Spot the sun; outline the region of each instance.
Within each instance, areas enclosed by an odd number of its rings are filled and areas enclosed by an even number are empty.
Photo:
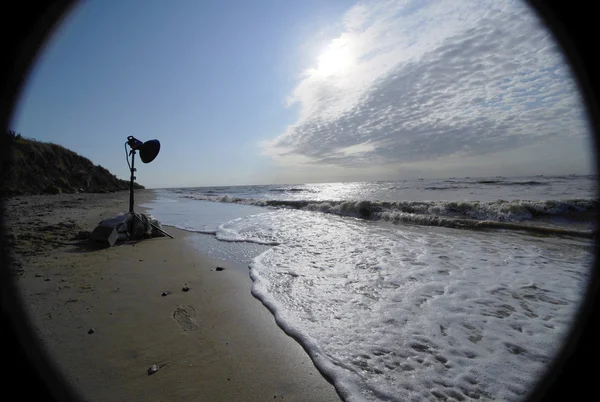
[[[349,41],[343,37],[332,40],[332,41],[321,55],[317,59],[317,66],[315,71],[318,75],[326,77],[334,75],[339,75],[345,72],[354,64],[354,60]]]

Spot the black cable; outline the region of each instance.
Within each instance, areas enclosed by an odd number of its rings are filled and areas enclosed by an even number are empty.
[[[127,141],[126,143],[125,141],[124,146],[126,153],[126,157],[127,163],[129,167],[129,168],[131,172],[131,167],[128,156],[129,156],[129,153],[127,151]]]

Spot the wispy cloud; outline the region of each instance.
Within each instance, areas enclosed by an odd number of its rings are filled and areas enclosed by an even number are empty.
[[[298,120],[277,137],[262,144],[264,153],[287,165],[367,166],[417,162],[461,156],[470,157],[512,150],[541,141],[585,134],[587,126],[581,101],[567,65],[554,41],[532,11],[522,1],[394,1],[360,4],[353,7],[342,17],[343,29],[339,36],[333,39],[323,55],[305,70],[287,101],[288,105],[299,107]]]

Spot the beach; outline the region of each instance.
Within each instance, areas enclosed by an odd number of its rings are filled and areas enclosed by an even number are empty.
[[[128,209],[129,192],[102,194],[68,194],[14,197],[5,201],[8,238],[13,244],[15,264],[10,270],[36,335],[65,379],[85,401],[139,400],[165,401],[208,400],[309,400],[332,401],[340,399],[335,389],[319,372],[300,344],[286,334],[278,327],[272,314],[250,292],[252,284],[247,266],[234,262],[217,260],[198,251],[186,240],[190,233],[171,227],[163,227],[176,238],[160,237],[121,244],[106,249],[90,249],[73,240],[79,231],[91,231],[101,221]],[[136,205],[150,202],[154,196],[153,190],[137,190]],[[154,365],[159,369],[151,375],[147,371]]]
[[[589,278],[593,251],[588,234],[596,229],[591,219],[597,212],[591,177],[538,177],[437,179],[408,181],[236,186],[136,190],[136,211],[152,214],[175,239],[159,237],[94,250],[73,236],[129,209],[128,192],[17,197],[6,200],[8,236],[18,257],[12,272],[37,337],[70,384],[87,400],[311,400],[328,401],[451,400],[522,401],[552,361],[571,326]]]

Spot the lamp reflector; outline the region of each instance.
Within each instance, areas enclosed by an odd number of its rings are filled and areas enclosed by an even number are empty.
[[[143,144],[139,149],[140,157],[143,163],[149,163],[153,161],[159,153],[160,149],[160,142],[156,139],[152,139],[154,140],[149,140],[143,143]]]

